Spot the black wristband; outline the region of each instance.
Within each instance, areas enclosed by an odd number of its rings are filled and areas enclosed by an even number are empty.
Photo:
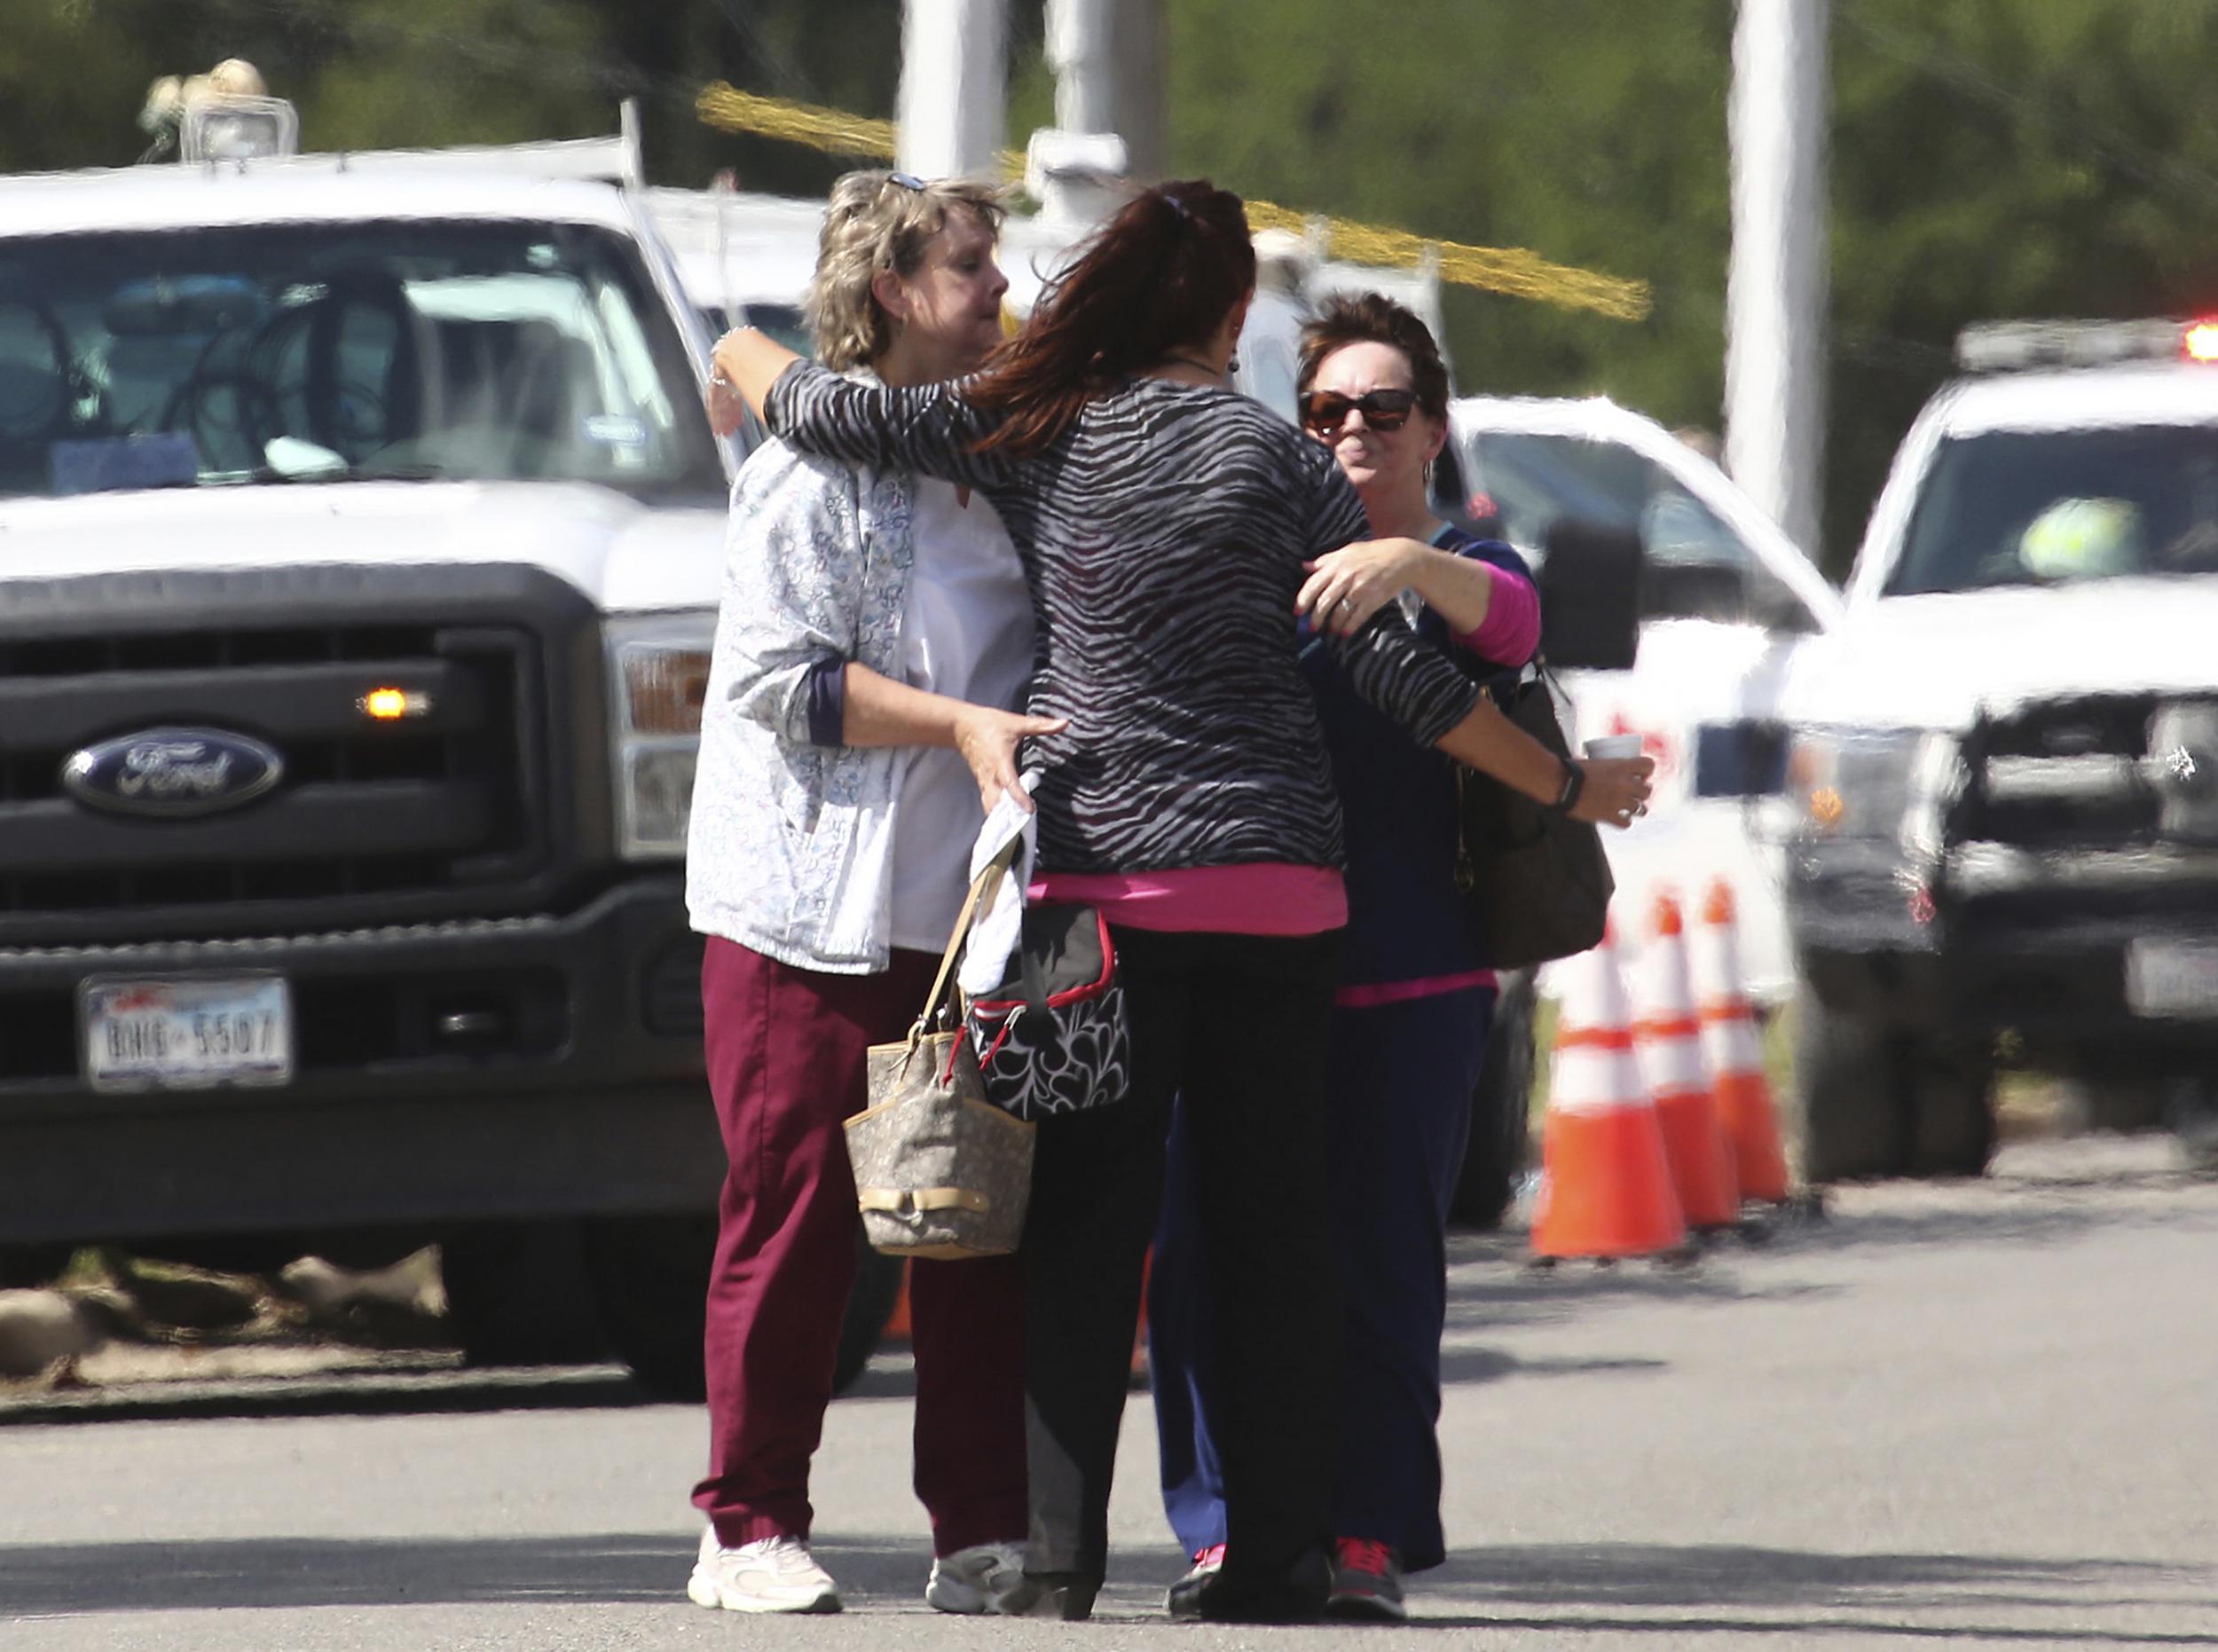
[[[1561,814],[1568,814],[1577,805],[1583,791],[1585,775],[1582,767],[1567,758],[1559,758],[1565,775],[1563,790],[1554,802],[1546,806],[1551,811]]]

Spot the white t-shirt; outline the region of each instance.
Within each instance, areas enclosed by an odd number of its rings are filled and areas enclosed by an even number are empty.
[[[1029,595],[1018,555],[993,506],[974,491],[961,503],[954,484],[919,476],[913,521],[915,552],[901,620],[901,678],[912,687],[979,704],[1014,710],[1032,666],[1034,634]],[[976,784],[959,753],[941,747],[907,750],[898,783],[892,869],[891,944],[937,954],[945,948],[968,883],[968,861],[984,817]]]

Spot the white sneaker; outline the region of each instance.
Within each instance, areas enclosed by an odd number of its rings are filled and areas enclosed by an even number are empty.
[[[787,1535],[753,1540],[733,1549],[720,1546],[712,1526],[704,1530],[696,1564],[687,1586],[688,1596],[696,1606],[749,1613],[836,1613],[842,1606],[832,1579],[814,1560],[805,1542]]]
[[[1022,1584],[1025,1551],[1021,1545],[998,1543],[968,1546],[945,1558],[935,1557],[924,1596],[928,1603],[940,1611],[957,1615],[975,1615],[989,1611],[995,1602]]]

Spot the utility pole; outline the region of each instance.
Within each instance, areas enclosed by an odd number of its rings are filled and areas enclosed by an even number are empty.
[[[1056,75],[1055,118],[1058,130],[1078,133],[1116,132],[1116,66],[1114,59],[1114,6],[1112,0],[1047,0],[1045,41],[1047,62]]]
[[[1160,0],[1121,0],[1115,8],[1113,37],[1117,130],[1126,140],[1132,177],[1152,182],[1164,177],[1169,165],[1167,125],[1167,44]]]
[[[995,177],[1004,137],[1007,0],[905,0],[902,69],[897,106],[897,166],[924,178]]]
[[[1131,154],[1119,128],[1117,35],[1114,0],[1046,0],[1046,59],[1057,77],[1054,127],[1033,132],[1027,146],[1026,185],[1041,204],[1042,219],[1076,225],[1095,222],[1116,209],[1124,181],[1131,176]]]
[[[1730,108],[1732,228],[1725,358],[1726,464],[1736,481],[1808,552],[1818,554],[1823,456],[1828,293],[1827,243],[1828,0],[1740,0],[1734,44]]]

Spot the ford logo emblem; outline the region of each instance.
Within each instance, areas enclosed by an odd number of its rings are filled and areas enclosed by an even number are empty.
[[[283,775],[283,759],[277,750],[248,736],[206,728],[155,728],[98,743],[76,751],[66,760],[60,777],[63,787],[82,803],[112,812],[161,817],[195,816],[240,806],[270,791]]]

